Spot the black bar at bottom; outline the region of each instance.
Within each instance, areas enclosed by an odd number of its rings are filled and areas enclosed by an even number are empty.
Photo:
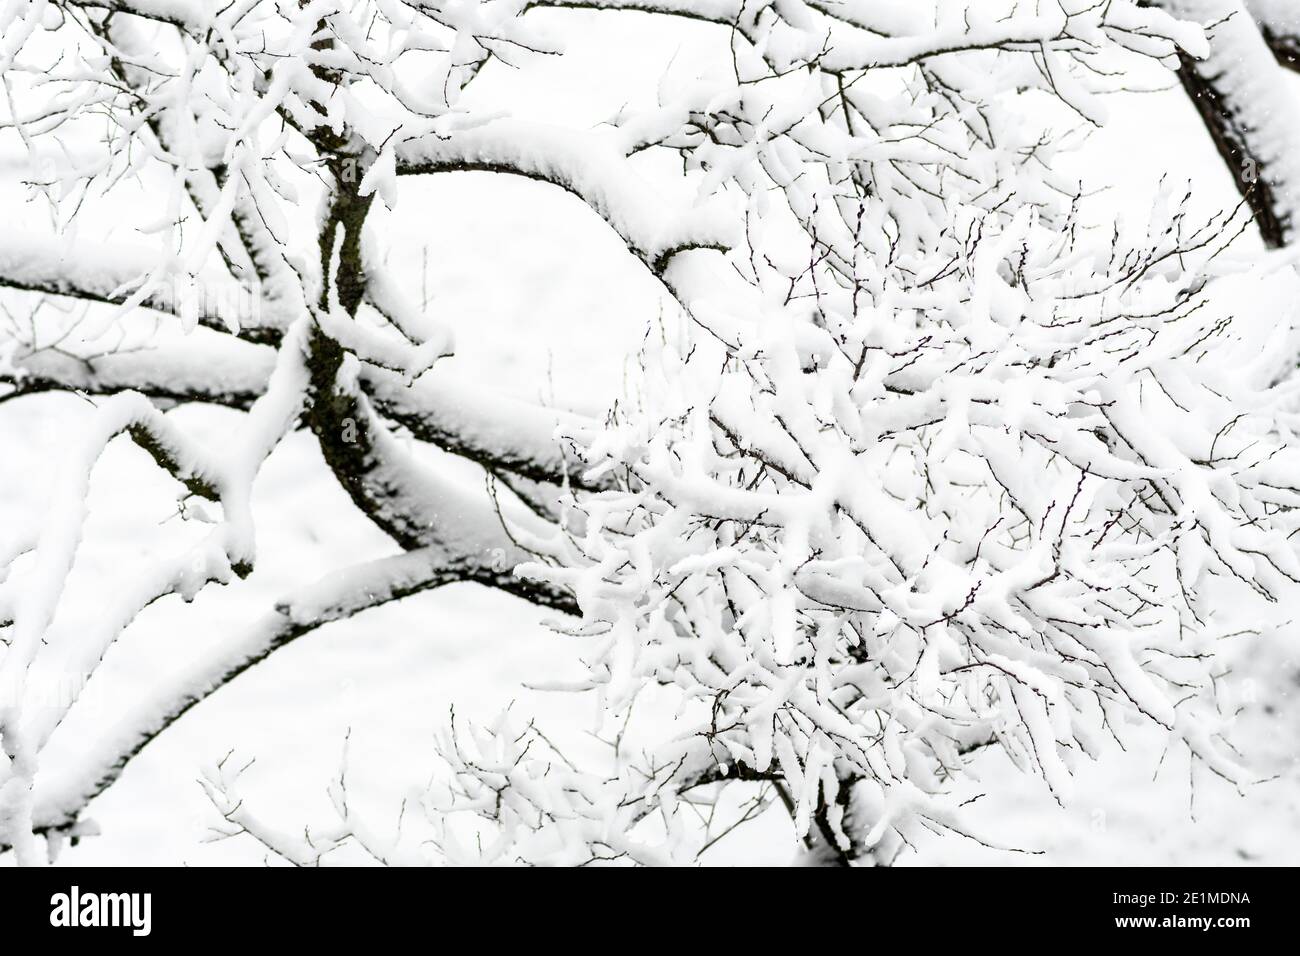
[[[816,937],[818,921],[839,940],[851,940],[856,924],[866,945],[879,931],[915,932],[914,941],[946,945],[987,932],[1002,941],[1084,941],[1104,937],[1120,941],[1229,946],[1290,937],[1294,931],[1293,870],[1261,868],[895,869],[846,874],[823,883],[815,876],[754,869],[672,874],[663,884],[652,874],[547,876],[543,883],[532,873],[405,872],[365,869],[324,869],[311,874],[285,869],[0,869],[0,926],[8,939],[111,936],[130,946],[155,941],[194,944],[213,932],[215,940],[339,944],[412,933],[436,948],[467,931],[499,944],[509,934],[557,944],[589,943],[608,950],[631,929],[649,933],[671,946],[675,923],[685,944],[711,923],[720,943],[757,931],[766,948],[768,926],[780,934],[801,924]],[[943,942],[944,928],[959,935]],[[621,931],[603,936],[604,926]]]

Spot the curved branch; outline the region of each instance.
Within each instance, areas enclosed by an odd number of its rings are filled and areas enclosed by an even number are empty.
[[[67,763],[63,777],[42,777],[38,782],[34,820],[38,832],[64,831],[73,827],[88,803],[118,780],[126,766],[155,739],[193,707],[280,648],[330,622],[344,619],[368,609],[446,584],[474,578],[475,571],[440,549],[429,548],[368,562],[331,573],[280,602],[239,637],[219,648],[218,656],[177,677],[168,689],[136,707],[136,711],[95,745],[90,760]]]
[[[631,252],[657,276],[662,275],[672,257],[683,250],[700,248],[729,249],[730,230],[719,225],[707,208],[674,209],[629,168],[626,157],[605,138],[559,127],[502,119],[489,125],[443,137],[429,135],[402,143],[397,149],[397,172],[405,175],[477,171],[519,176],[556,185],[581,199],[614,229]]]

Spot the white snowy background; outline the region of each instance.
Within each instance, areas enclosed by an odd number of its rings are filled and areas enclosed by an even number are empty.
[[[563,640],[546,629],[547,612],[497,592],[458,584],[327,626],[280,651],[197,707],[136,759],[89,813],[102,832],[59,856],[64,864],[249,864],[268,856],[251,838],[202,843],[219,818],[196,781],[202,765],[226,756],[247,764],[242,791],[268,819],[290,826],[330,817],[326,785],[338,774],[346,737],[348,798],[376,828],[395,828],[402,809],[436,774],[431,738],[450,712],[488,718],[515,699],[552,728],[580,738],[591,714],[579,700],[524,689],[523,685],[563,676],[573,664]],[[418,297],[456,324],[457,353],[433,372],[598,415],[624,388],[627,365],[662,306],[655,286],[590,210],[552,186],[470,172],[408,181],[384,230],[396,263]],[[973,817],[985,832],[1031,853],[992,850],[953,834],[930,839],[902,857],[900,864],[1286,864],[1300,856],[1300,633],[1299,627],[1231,647],[1232,689],[1244,706],[1235,740],[1253,766],[1275,777],[1240,794],[1206,774],[1190,779],[1187,753],[1162,754],[1162,744],[1133,730],[1127,747],[1079,769],[1075,801],[1059,807],[1042,781],[1019,773],[997,752],[980,758]],[[393,552],[392,542],[358,515],[321,465],[311,435],[298,433],[274,453],[256,488],[260,559],[252,578],[223,589],[207,589],[192,607],[171,598],[150,609],[132,626],[86,691],[76,718],[89,731],[102,729],[157,675],[179,669],[191,654],[257,619],[284,593],[342,565]],[[719,48],[711,27],[661,23],[639,15],[593,17],[562,14],[567,53],[521,74],[496,65],[480,80],[492,97],[508,96],[516,115],[585,129],[615,114],[625,103],[653,101],[659,83],[707,67]],[[1144,216],[1160,180],[1191,187],[1193,210],[1208,213],[1238,201],[1231,182],[1187,99],[1171,76],[1155,73],[1138,79],[1162,90],[1116,96],[1109,125],[1094,133],[1075,161],[1089,188],[1091,217]],[[119,440],[96,470],[83,556],[73,581],[76,612],[89,618],[152,552],[183,533],[166,480],[138,448]],[[0,524],[39,508],[65,448],[87,420],[88,400],[60,394],[0,404]],[[780,807],[708,851],[710,863],[783,863],[794,854],[792,830]],[[1300,284],[1277,273],[1226,287],[1238,315],[1266,324],[1292,317]],[[13,159],[0,168],[0,206],[7,222],[38,221],[44,213],[13,175]],[[133,243],[129,197],[97,210],[118,242]],[[212,435],[233,412],[194,405],[171,413]],[[1258,250],[1258,239],[1247,233],[1239,250]]]

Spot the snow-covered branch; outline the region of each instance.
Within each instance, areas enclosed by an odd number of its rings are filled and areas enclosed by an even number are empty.
[[[1273,248],[1289,244],[1294,238],[1300,193],[1300,127],[1290,115],[1290,90],[1279,61],[1286,62],[1284,35],[1277,28],[1287,19],[1279,16],[1275,4],[1247,4],[1239,0],[1153,0],[1153,4],[1180,18],[1205,25],[1209,42],[1208,56],[1196,57],[1183,53],[1178,74],[1239,191],[1250,205],[1264,242]],[[1268,14],[1268,19],[1257,22],[1251,14]]]
[[[503,576],[504,560],[493,563],[489,554],[479,566],[435,548],[426,548],[338,570],[278,601],[274,609],[224,643],[217,654],[169,675],[137,702],[129,714],[98,738],[88,741],[81,760],[49,769],[42,775],[34,798],[33,825],[42,832],[76,827],[91,800],[114,783],[128,763],[150,743],[197,704],[283,646],[328,624],[419,592],[461,580]]]
[[[730,233],[720,216],[706,208],[673,209],[644,179],[637,177],[626,161],[626,152],[616,147],[616,137],[585,134],[533,124],[502,120],[445,137],[432,134],[397,146],[398,173],[421,174],[454,171],[482,171],[521,176],[551,183],[579,197],[615,230],[633,254],[657,275],[663,272],[672,256],[685,250],[701,248],[725,249]]]

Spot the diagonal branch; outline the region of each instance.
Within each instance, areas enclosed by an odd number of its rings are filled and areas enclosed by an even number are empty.
[[[1300,71],[1300,8],[1291,0],[1246,0],[1246,7],[1257,24],[1264,39],[1280,64],[1289,69]]]
[[[334,572],[284,599],[245,631],[220,647],[216,655],[170,680],[165,688],[137,705],[130,714],[94,744],[85,760],[63,762],[38,779],[34,822],[39,833],[72,829],[90,801],[115,784],[128,764],[155,739],[199,703],[280,648],[326,624],[411,595],[458,581],[472,579],[480,570],[466,566],[457,557],[435,548],[426,548],[357,565]]]
[[[1294,112],[1283,72],[1265,36],[1239,0],[1152,0],[1152,5],[1163,8],[1172,15],[1208,25],[1210,54],[1199,61],[1180,51],[1178,77],[1197,111],[1238,190],[1250,205],[1265,244],[1276,249],[1295,239],[1300,192],[1300,127],[1292,117]]]

